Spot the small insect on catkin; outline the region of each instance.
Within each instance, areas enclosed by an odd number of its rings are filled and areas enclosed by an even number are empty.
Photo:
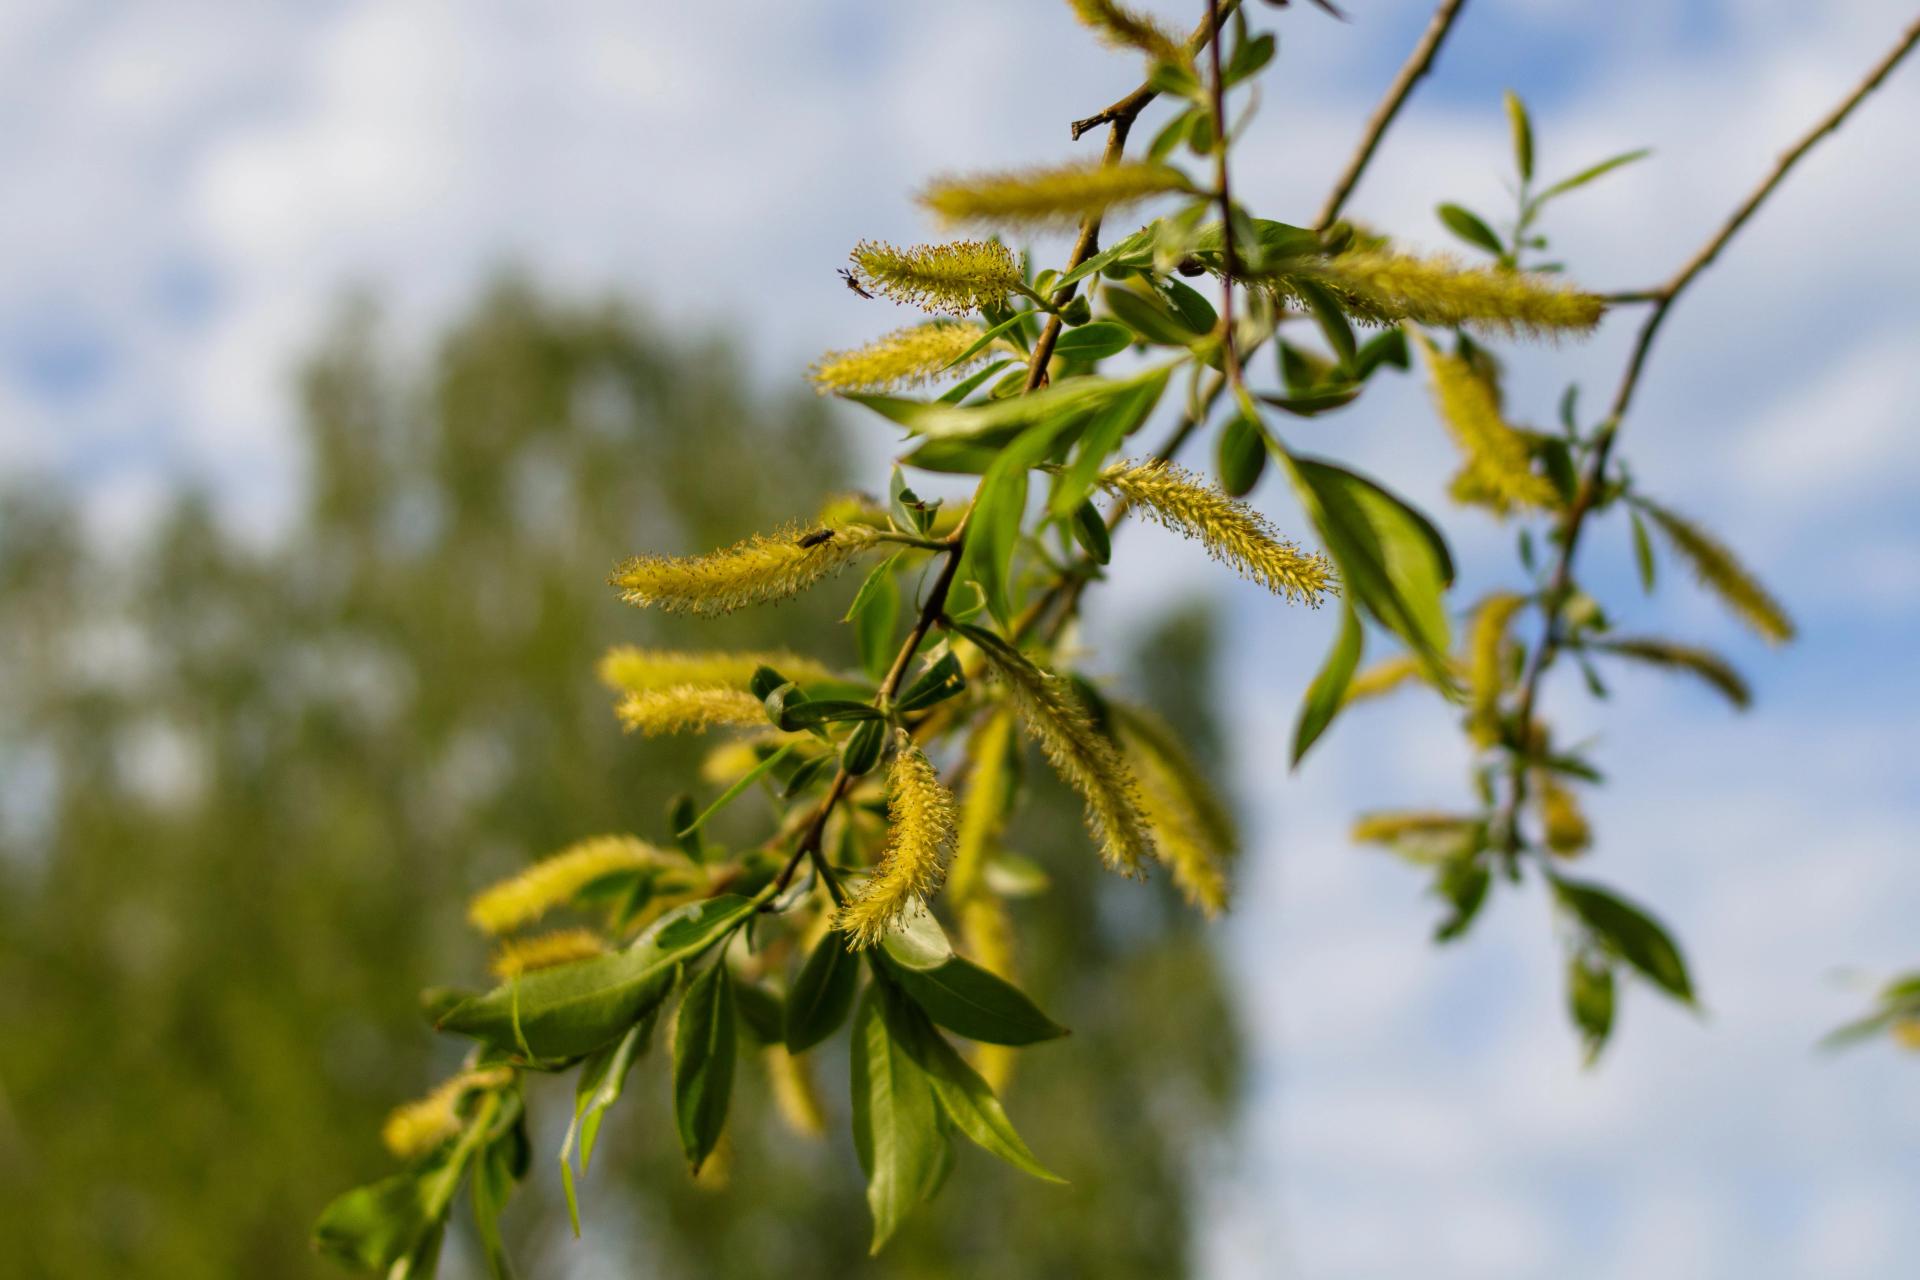
[[[608,835],[584,839],[483,891],[473,898],[469,907],[469,921],[482,932],[495,935],[518,929],[565,903],[587,885],[607,875],[659,865],[667,860],[660,851],[631,835]]]
[[[1008,246],[992,241],[967,241],[900,248],[884,242],[862,241],[850,254],[856,276],[865,287],[898,303],[913,305],[932,313],[963,315],[1003,303],[1024,283],[1018,262]]]
[[[1138,783],[1116,746],[1096,727],[1079,698],[1061,677],[1038,668],[1004,640],[973,627],[965,631],[1003,684],[1026,732],[1038,743],[1053,769],[1084,800],[1086,823],[1106,866],[1129,876],[1143,875],[1145,864],[1156,855],[1150,826],[1144,816]]]
[[[957,373],[995,356],[995,343],[984,346],[963,361],[959,359],[980,341],[984,331],[976,325],[949,321],[937,321],[894,331],[863,347],[852,351],[829,351],[808,372],[819,393],[870,393],[913,388],[949,372]]]
[[[920,203],[948,224],[1029,229],[1067,228],[1089,218],[1166,193],[1192,190],[1189,181],[1176,169],[1159,163],[1129,162],[1108,165],[1094,161],[1055,167],[938,178],[919,195]]]
[[[1386,250],[1358,250],[1327,257],[1288,260],[1278,271],[1275,285],[1284,293],[1288,276],[1309,279],[1334,289],[1358,317],[1381,324],[1409,320],[1438,327],[1466,326],[1507,336],[1543,336],[1591,331],[1605,310],[1604,300],[1546,276],[1462,265],[1446,257],[1422,257]]]
[[[749,690],[697,685],[683,685],[628,694],[616,704],[615,711],[624,728],[650,736],[672,733],[704,731],[711,728],[760,726],[767,723],[765,704]]]
[[[1324,555],[1303,552],[1293,543],[1277,536],[1259,512],[1168,462],[1141,464],[1125,461],[1105,469],[1099,483],[1167,528],[1199,540],[1216,559],[1284,598],[1316,606],[1335,588],[1335,569]]]
[[[888,832],[883,851],[868,880],[841,909],[835,924],[857,949],[875,945],[909,911],[920,909],[942,882],[953,840],[955,819],[953,795],[940,781],[929,759],[903,730],[895,730],[895,754],[888,775]]]
[[[786,599],[843,569],[878,544],[878,531],[863,524],[831,527],[793,527],[768,535],[755,535],[724,549],[697,556],[638,556],[621,565],[610,580],[626,602],[639,606],[706,615],[724,614],[745,606]]]

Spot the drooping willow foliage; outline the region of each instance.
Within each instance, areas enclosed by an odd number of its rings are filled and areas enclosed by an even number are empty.
[[[885,499],[825,499],[819,518],[696,556],[642,554],[615,569],[611,586],[636,607],[708,615],[768,604],[853,574],[845,652],[808,655],[612,650],[600,670],[622,723],[640,733],[715,732],[708,804],[678,806],[666,832],[593,836],[477,896],[469,916],[497,945],[492,990],[435,994],[435,1024],[474,1043],[466,1068],[427,1097],[396,1110],[384,1136],[405,1170],[337,1200],[317,1229],[324,1251],[398,1277],[432,1272],[456,1190],[469,1183],[485,1255],[504,1274],[498,1215],[530,1164],[522,1087],[531,1073],[572,1074],[575,1117],[558,1154],[569,1201],[632,1065],[656,1036],[671,1043],[674,1129],[696,1174],[722,1141],[742,1040],[780,1049],[782,1101],[814,1130],[813,1052],[837,1036],[849,1044],[852,1142],[867,1180],[876,1252],[948,1175],[955,1139],[970,1141],[1042,1179],[1053,1178],[1000,1103],[1016,1050],[1066,1032],[1021,991],[1008,898],[1032,887],[1032,868],[1000,845],[1023,791],[1024,742],[1083,803],[1090,853],[1123,877],[1165,874],[1201,912],[1227,908],[1237,840],[1220,801],[1153,709],[1117,701],[1078,674],[1075,617],[1086,590],[1125,568],[1114,537],[1132,512],[1188,537],[1255,589],[1340,614],[1334,648],[1303,692],[1291,752],[1298,762],[1353,700],[1417,687],[1456,705],[1477,762],[1458,810],[1370,813],[1353,830],[1425,870],[1447,911],[1438,936],[1461,937],[1501,882],[1536,894],[1563,923],[1571,1016],[1592,1055],[1613,1028],[1616,975],[1629,972],[1685,1004],[1695,996],[1679,947],[1645,910],[1567,869],[1596,842],[1578,799],[1599,773],[1540,713],[1543,680],[1571,665],[1603,696],[1601,667],[1617,662],[1694,676],[1744,708],[1748,687],[1725,660],[1689,642],[1617,631],[1609,610],[1583,588],[1576,556],[1587,534],[1629,539],[1651,592],[1659,543],[1741,619],[1774,642],[1792,638],[1792,621],[1732,551],[1640,484],[1615,447],[1654,334],[1676,300],[1811,144],[1839,123],[1920,36],[1920,26],[1780,166],[1666,285],[1609,299],[1569,284],[1539,228],[1553,204],[1644,154],[1631,152],[1540,183],[1528,112],[1508,95],[1518,204],[1503,229],[1452,203],[1438,215],[1479,260],[1418,254],[1339,214],[1380,138],[1462,9],[1447,0],[1366,130],[1354,161],[1311,226],[1259,217],[1233,196],[1232,144],[1246,134],[1252,87],[1278,48],[1236,0],[1209,0],[1191,34],[1103,0],[1073,0],[1073,10],[1102,41],[1145,60],[1143,85],[1072,131],[1106,128],[1104,157],[1047,168],[937,177],[920,197],[938,223],[986,238],[903,247],[861,240],[841,275],[857,294],[934,317],[818,361],[812,379],[904,436]],[[1519,572],[1454,623],[1453,563],[1439,526],[1374,479],[1296,446],[1298,420],[1346,409],[1380,376],[1418,365],[1460,461],[1450,494],[1461,507],[1517,525]],[[1493,342],[1589,334],[1612,304],[1648,308],[1628,367],[1606,412],[1586,415],[1570,387],[1553,428],[1532,426],[1507,399]],[[775,816],[756,843],[732,849],[710,841],[708,820],[752,789],[771,797]],[[1309,524],[1283,531],[1244,500],[1270,467],[1291,487]],[[1025,236],[1075,230],[1063,258],[1015,252]],[[1127,153],[1135,125],[1167,108],[1141,154]],[[973,477],[970,496],[933,499],[957,477]],[[1213,466],[1175,462],[1193,446],[1212,450]],[[1363,668],[1369,642],[1392,652]]]

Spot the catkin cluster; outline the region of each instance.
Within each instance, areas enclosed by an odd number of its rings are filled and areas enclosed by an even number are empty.
[[[1247,578],[1288,599],[1317,606],[1336,586],[1332,563],[1322,554],[1302,552],[1293,542],[1277,537],[1265,518],[1248,505],[1203,482],[1181,468],[1165,462],[1142,464],[1124,461],[1101,472],[1100,485],[1139,508],[1162,526],[1199,540],[1214,558],[1233,567]]]

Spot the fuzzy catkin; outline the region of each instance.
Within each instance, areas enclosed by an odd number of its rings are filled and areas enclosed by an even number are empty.
[[[1190,759],[1183,752],[1173,731],[1156,717],[1141,709],[1115,705],[1114,717],[1121,743],[1140,783],[1144,811],[1153,831],[1157,855],[1169,869],[1173,882],[1191,904],[1211,918],[1225,911],[1230,900],[1227,868],[1237,849],[1237,838],[1225,810]]]
[[[994,241],[965,241],[900,248],[885,242],[861,241],[851,253],[855,277],[866,289],[899,303],[913,305],[933,313],[963,315],[989,307],[1004,305],[1023,282],[1018,262],[1009,247]]]
[[[962,362],[960,358],[979,342],[985,331],[976,325],[949,321],[938,321],[897,330],[853,351],[827,351],[808,372],[819,394],[892,391],[920,386],[948,372],[959,372],[979,364],[996,355],[994,344],[985,345]]]
[[[611,835],[586,838],[487,888],[472,899],[468,912],[470,923],[486,934],[500,934],[520,928],[568,901],[591,882],[613,873],[660,865],[666,856],[640,839],[626,835]]]
[[[626,602],[639,606],[705,615],[726,614],[744,606],[786,599],[843,569],[878,544],[878,530],[854,524],[828,527],[792,526],[769,535],[754,535],[728,547],[702,555],[686,556],[641,555],[618,567],[611,580]]]
[[[526,973],[570,963],[604,954],[607,949],[605,941],[590,929],[574,928],[503,940],[499,945],[488,963],[496,978],[507,980]]]
[[[1533,470],[1527,440],[1504,420],[1492,388],[1464,359],[1440,351],[1423,333],[1416,338],[1428,365],[1438,414],[1463,455],[1463,469],[1452,490],[1457,500],[1483,505],[1503,515],[1516,506],[1543,510],[1558,505],[1559,493],[1550,481]]]
[[[1717,595],[1731,612],[1769,643],[1782,644],[1794,638],[1797,628],[1780,604],[1739,561],[1730,549],[1716,538],[1677,513],[1643,497],[1635,497],[1634,504],[1649,517],[1664,534],[1674,552],[1687,561],[1700,585]]]
[[[395,1108],[388,1116],[381,1130],[382,1142],[397,1159],[410,1160],[428,1154],[456,1135],[463,1125],[457,1107],[467,1093],[476,1089],[497,1088],[511,1082],[512,1072],[505,1068],[489,1068],[459,1074],[445,1081],[425,1096]]]
[[[615,711],[624,728],[650,736],[723,727],[749,727],[766,724],[765,703],[748,690],[698,685],[683,685],[628,694],[617,703]]]
[[[862,948],[874,945],[909,911],[920,909],[940,886],[953,840],[955,824],[954,799],[923,752],[903,730],[895,730],[895,754],[888,773],[888,826],[886,843],[869,879],[840,909],[835,926],[849,937],[851,947]]]
[[[1099,483],[1165,527],[1200,541],[1213,557],[1284,598],[1317,606],[1336,586],[1334,566],[1323,554],[1302,552],[1293,542],[1278,537],[1259,512],[1168,462],[1141,464],[1125,461],[1103,470]]]
[[[1103,163],[1092,161],[1056,167],[1003,171],[937,179],[920,194],[919,202],[948,224],[1032,229],[1067,228],[1088,218],[1165,193],[1191,190],[1189,182],[1178,170],[1164,164],[1141,162]]]
[[[1307,279],[1333,289],[1357,318],[1384,325],[1409,320],[1438,327],[1467,326],[1508,336],[1542,336],[1590,331],[1606,309],[1604,300],[1546,276],[1464,265],[1444,256],[1424,257],[1387,250],[1355,250],[1329,257],[1292,259],[1277,267],[1266,283],[1285,294],[1289,278]]]
[[[1190,61],[1183,38],[1171,32],[1150,16],[1128,8],[1110,0],[1069,0],[1076,15],[1083,24],[1100,34],[1106,44],[1139,50],[1155,62],[1181,65]]]
[[[1000,638],[969,628],[967,633],[1001,681],[1029,736],[1037,742],[1054,770],[1084,801],[1086,823],[1106,865],[1126,875],[1142,875],[1145,863],[1155,856],[1152,832],[1142,811],[1138,783],[1117,748],[1095,725],[1080,700],[1058,675],[1041,670]]]
[[[708,686],[746,689],[756,669],[765,665],[794,680],[823,680],[831,677],[831,671],[816,660],[787,651],[755,652],[702,652],[644,649],[626,644],[609,649],[596,668],[601,682],[622,693],[640,693],[678,686]]]

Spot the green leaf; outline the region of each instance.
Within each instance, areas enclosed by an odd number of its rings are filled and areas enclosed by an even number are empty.
[[[716,1144],[725,1125],[730,1100],[737,1045],[736,1017],[731,979],[722,955],[691,982],[679,1010],[674,1035],[673,1070],[676,1121],[682,1149],[696,1175]]]
[[[1656,581],[1656,564],[1650,537],[1639,512],[1630,510],[1630,515],[1634,554],[1639,578],[1644,594],[1652,595]]]
[[[1436,889],[1452,908],[1451,913],[1436,929],[1435,942],[1448,942],[1465,935],[1484,903],[1491,883],[1491,877],[1487,866],[1475,856],[1480,848],[1475,844],[1465,848],[1442,867],[1436,881]]]
[[[1593,1066],[1610,1035],[1615,1011],[1615,984],[1612,966],[1603,959],[1581,952],[1570,958],[1567,982],[1569,1011],[1576,1028],[1581,1032],[1588,1066]]]
[[[898,711],[910,713],[923,710],[960,693],[966,686],[963,670],[957,658],[948,652],[932,665],[906,689],[897,702]]]
[[[1343,601],[1341,627],[1325,662],[1306,693],[1296,725],[1290,766],[1296,768],[1307,752],[1331,723],[1343,704],[1346,692],[1361,656],[1363,645],[1363,628],[1351,602]]]
[[[440,1029],[478,1039],[499,1050],[541,1061],[583,1056],[617,1039],[665,998],[677,978],[679,966],[698,957],[755,910],[755,901],[735,895],[724,895],[688,905],[670,913],[631,946],[603,956],[525,974],[451,1009],[439,1022]]]
[[[1361,345],[1356,357],[1353,373],[1356,379],[1365,380],[1381,366],[1390,366],[1403,370],[1410,368],[1410,355],[1405,330],[1396,326],[1377,334]]]
[[[1402,639],[1420,659],[1429,679],[1444,691],[1456,687],[1448,662],[1449,624],[1443,596],[1454,574],[1452,559],[1439,533],[1422,514],[1372,481],[1333,464],[1289,453],[1270,443],[1291,473],[1298,493],[1340,571],[1345,592],[1379,622]]]
[[[500,1232],[499,1218],[518,1181],[515,1169],[520,1144],[525,1142],[524,1129],[517,1123],[496,1140],[483,1147],[475,1161],[470,1184],[471,1200],[476,1230],[492,1280],[513,1280],[514,1273]]]
[[[761,984],[737,981],[734,984],[734,1002],[741,1023],[757,1043],[764,1045],[784,1044],[784,1007],[782,999],[776,992]]]
[[[869,719],[860,723],[844,744],[841,755],[841,767],[852,776],[861,776],[870,771],[878,762],[884,750],[890,726],[884,719]]]
[[[1534,164],[1534,152],[1532,130],[1527,110],[1521,99],[1512,90],[1506,90],[1504,97],[1504,104],[1509,120],[1516,166],[1519,175],[1523,182],[1531,180]]]
[[[863,669],[877,680],[884,675],[893,657],[892,642],[900,611],[901,593],[892,570],[899,557],[898,553],[877,566],[865,579],[846,617],[854,626],[857,647]]]
[[[570,1160],[577,1136],[580,1148],[580,1175],[585,1176],[604,1113],[619,1099],[633,1064],[647,1050],[659,1012],[657,1006],[611,1047],[598,1051],[583,1062],[576,1082],[574,1111],[559,1152],[563,1188],[575,1237],[581,1234],[575,1180]]]
[[[1338,385],[1326,389],[1301,395],[1283,397],[1264,394],[1256,396],[1259,400],[1296,416],[1309,417],[1340,408],[1352,403],[1361,393],[1362,388],[1357,385]]]
[[[1357,345],[1350,321],[1331,293],[1315,281],[1300,276],[1291,282],[1295,290],[1308,305],[1342,368],[1351,370],[1356,363]]]
[[[976,1041],[1019,1047],[1064,1036],[1069,1032],[1042,1012],[1024,993],[1003,979],[967,959],[951,953],[937,964],[921,967],[902,959],[902,950],[892,934],[882,945],[883,962],[903,990],[939,1025]]]
[[[1127,349],[1135,340],[1133,332],[1124,325],[1108,321],[1097,321],[1080,327],[1066,330],[1057,339],[1054,351],[1057,356],[1094,360],[1107,358]]]
[[[847,1018],[858,984],[859,958],[848,950],[845,934],[830,929],[815,946],[797,976],[786,1001],[784,1039],[790,1054],[804,1053],[832,1035]]]
[[[1102,297],[1107,307],[1119,321],[1148,342],[1168,346],[1184,348],[1205,333],[1193,330],[1168,306],[1158,299],[1124,287],[1111,285],[1102,290]]]
[[[1067,516],[1089,495],[1106,460],[1146,419],[1157,405],[1171,375],[1171,366],[1160,369],[1134,386],[1128,393],[1116,397],[1092,417],[1082,433],[1079,448],[1071,464],[1058,476],[1050,503],[1052,515]]]
[[[1231,60],[1222,73],[1224,87],[1229,87],[1255,74],[1269,63],[1275,54],[1277,44],[1276,37],[1271,33],[1262,33],[1234,49]]]
[[[1071,423],[1058,421],[1036,424],[1005,447],[984,476],[975,497],[958,575],[977,582],[985,594],[990,611],[1005,624],[1011,619],[1012,559],[1026,511],[1030,470],[1049,454],[1059,433]]]
[[[897,993],[881,991],[882,1008],[891,1034],[924,1072],[943,1113],[959,1131],[983,1149],[1039,1179],[1060,1184],[1066,1181],[1043,1167],[1017,1133],[990,1087],[935,1029],[921,1009]]]
[[[947,405],[958,405],[982,385],[1013,363],[1011,359],[999,359],[991,362],[950,388],[937,399],[936,403]]]
[[[686,820],[686,825],[676,830],[674,836],[686,848],[686,842],[696,835],[709,819],[724,808],[763,776],[773,770],[793,752],[795,743],[788,743],[769,754],[727,788],[708,808],[695,817]],[[696,861],[702,860],[698,854],[690,850],[688,855]],[[675,821],[682,820],[676,815]]]
[[[850,699],[810,699],[796,704],[790,701],[782,707],[775,723],[781,729],[791,731],[812,728],[823,724],[847,721],[869,721],[883,718],[883,714],[870,704]]]
[[[1846,1048],[1886,1032],[1901,1015],[1897,1009],[1886,1009],[1836,1028],[1821,1039],[1819,1047],[1828,1051]]]
[[[1436,213],[1445,226],[1462,240],[1497,256],[1503,256],[1506,250],[1499,238],[1485,222],[1472,212],[1457,204],[1444,203],[1436,207]]]
[[[1218,324],[1218,314],[1211,302],[1201,293],[1177,278],[1165,277],[1149,277],[1147,282],[1168,305],[1185,325],[1196,333],[1203,335],[1212,333]]]
[[[1554,184],[1542,191],[1535,199],[1536,205],[1587,184],[1613,170],[1638,161],[1651,154],[1651,149],[1641,148],[1611,157]]]
[[[313,1240],[315,1250],[341,1263],[371,1271],[384,1271],[413,1251],[438,1220],[427,1202],[426,1179],[409,1171],[343,1193],[326,1207],[316,1225]]]
[[[1025,311],[1017,311],[1007,319],[986,329],[965,351],[945,365],[943,371],[966,363],[988,347],[997,339],[1007,334],[1022,324],[1030,313]]]
[[[1694,1005],[1694,994],[1683,956],[1663,926],[1638,907],[1593,884],[1553,876],[1552,881],[1556,895],[1591,931],[1597,942],[1683,1004]]]
[[[1104,519],[1091,501],[1083,500],[1073,514],[1070,526],[1075,539],[1095,564],[1104,565],[1111,561],[1111,545],[1109,533]]]
[[[873,1220],[872,1253],[878,1253],[913,1209],[938,1187],[948,1148],[931,1084],[924,1071],[891,1034],[875,991],[870,987],[855,1017],[850,1058],[853,1139],[859,1163],[868,1180],[867,1197]]]
[[[1243,415],[1237,415],[1228,422],[1219,437],[1217,465],[1219,479],[1223,490],[1233,497],[1242,497],[1256,486],[1263,472],[1267,456],[1261,428]]]
[[[1087,260],[1055,281],[1055,289],[1062,289],[1126,259],[1137,258],[1143,261],[1150,257],[1158,226],[1157,222],[1135,232]]]

